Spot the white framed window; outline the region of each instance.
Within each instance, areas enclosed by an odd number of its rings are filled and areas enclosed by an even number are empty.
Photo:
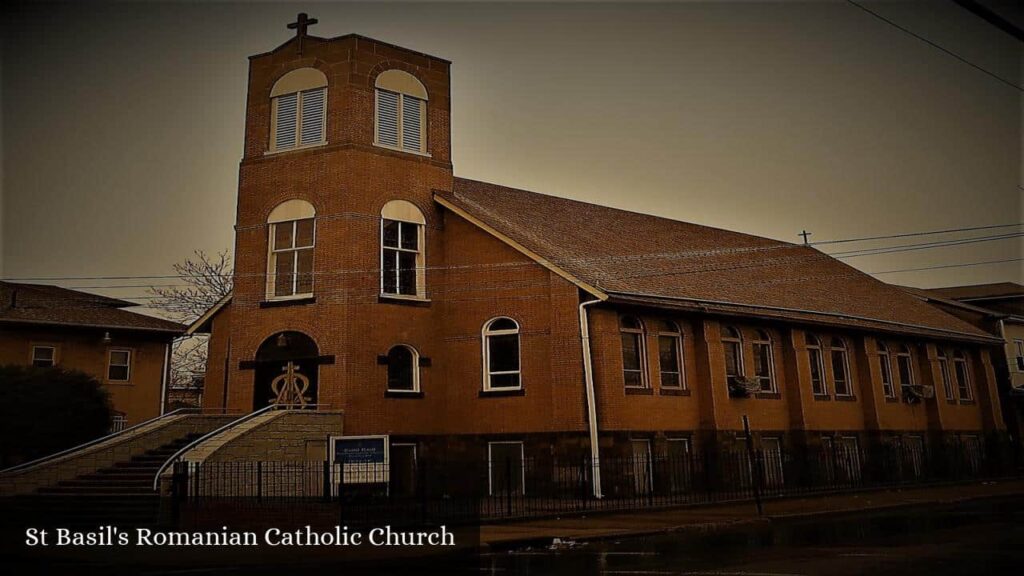
[[[52,367],[56,365],[57,361],[57,351],[55,346],[51,345],[33,345],[31,351],[31,364],[35,367]]]
[[[520,495],[525,495],[525,458],[523,441],[495,441],[488,443],[488,469],[489,495],[500,495],[510,493]]]
[[[905,344],[901,344],[896,352],[897,370],[901,389],[907,387],[915,385],[915,374],[913,368],[913,356],[910,347]]]
[[[742,340],[740,332],[735,328],[731,326],[724,326],[722,332],[722,340],[724,355],[727,382],[731,383],[744,375],[742,344]]]
[[[409,345],[399,344],[390,349],[387,356],[387,388],[388,392],[415,393],[420,391],[419,354],[417,350]]]
[[[645,389],[650,387],[646,367],[646,333],[643,323],[637,318],[633,316],[621,316],[620,321],[620,334],[624,384],[626,388],[636,388]]]
[[[759,329],[755,331],[755,337],[752,341],[752,348],[754,364],[754,378],[760,383],[760,391],[771,393],[777,392],[774,376],[774,364],[771,338],[767,331]]]
[[[884,342],[878,341],[878,358],[880,365],[880,374],[884,398],[895,399],[896,395],[892,374],[891,365],[891,357],[887,346]]]
[[[315,223],[315,210],[311,204],[302,200],[289,200],[276,207],[268,218],[269,239],[267,283],[266,294],[268,299],[287,299],[313,296],[314,276],[314,252],[316,236]]]
[[[1014,340],[1015,344],[1016,358],[1015,366],[1017,371],[1024,372],[1024,340],[1017,339]]]
[[[128,349],[111,349],[108,353],[107,380],[115,382],[130,382],[131,374],[132,351]]]
[[[497,317],[485,323],[482,334],[484,377],[483,387],[484,391],[518,390],[522,388],[521,371],[520,340],[520,328],[516,321],[507,317]]]
[[[824,368],[823,359],[820,341],[817,336],[811,334],[807,334],[807,346],[812,394],[816,396],[824,396],[828,395],[828,389],[824,374]]]
[[[958,393],[961,400],[970,401],[974,399],[973,389],[970,372],[966,356],[961,350],[955,350],[953,354],[954,372],[956,377]]]
[[[951,401],[956,399],[953,387],[951,372],[948,358],[944,350],[940,348],[937,351],[937,357],[944,394],[946,399]]]
[[[383,147],[426,155],[427,151],[426,132],[428,99],[426,89],[420,81],[409,73],[399,70],[388,70],[380,74],[375,81],[375,144]]]
[[[847,348],[843,339],[838,337],[833,337],[830,344],[830,352],[833,382],[833,386],[836,396],[848,397],[853,395],[852,385],[850,377]]]
[[[405,200],[395,200],[387,203],[383,208],[381,214],[381,269],[380,290],[382,295],[409,298],[425,298],[425,218],[416,206]]]
[[[313,68],[302,68],[287,73],[277,81],[271,91],[271,117],[270,150],[273,152],[326,144],[326,134],[327,76]]]
[[[677,324],[671,321],[660,321],[658,335],[660,384],[661,388],[678,389],[685,389],[686,387],[682,344],[683,340],[682,333]]]

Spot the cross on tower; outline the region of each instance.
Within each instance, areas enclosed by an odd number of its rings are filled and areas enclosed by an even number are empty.
[[[296,34],[298,53],[302,54],[303,39],[307,34],[307,28],[318,23],[318,20],[314,18],[309,18],[306,13],[298,13],[296,22],[287,24],[287,29],[296,29]]]
[[[802,231],[802,232],[797,235],[804,237],[803,238],[804,245],[808,245],[808,237],[813,234],[804,230]]]

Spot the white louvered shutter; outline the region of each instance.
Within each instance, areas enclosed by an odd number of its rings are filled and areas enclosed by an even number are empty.
[[[300,144],[304,145],[320,143],[324,140],[325,87],[301,92],[301,123]]]
[[[276,135],[274,145],[274,149],[282,149],[292,147],[296,145],[297,113],[298,93],[284,95],[276,98],[277,106],[275,123],[276,129]]]
[[[379,89],[377,91],[377,137],[378,143],[388,146],[398,147],[399,143],[398,132],[398,112],[399,94]]]
[[[421,148],[422,137],[421,130],[421,126],[422,100],[402,94],[402,149],[420,152]]]

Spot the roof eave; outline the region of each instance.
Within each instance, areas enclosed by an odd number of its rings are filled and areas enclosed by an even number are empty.
[[[221,309],[231,301],[233,295],[233,291],[229,291],[216,303],[201,316],[191,323],[183,334],[187,336],[192,336],[196,334],[206,334],[210,332],[208,325]]]

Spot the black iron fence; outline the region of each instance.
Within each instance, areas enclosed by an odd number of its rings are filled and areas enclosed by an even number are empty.
[[[460,520],[534,517],[601,510],[619,510],[748,500],[880,487],[1004,477],[1016,472],[1000,451],[975,443],[952,443],[926,449],[922,442],[876,446],[869,450],[841,443],[797,450],[738,448],[605,458],[595,467],[590,459],[518,458],[469,460],[412,460],[399,464],[327,462],[323,461],[178,463],[174,466],[172,489],[178,500],[196,503],[230,500],[252,506],[276,502],[314,502],[335,505],[350,524],[384,514],[391,518]],[[595,496],[595,469],[600,468],[600,497]]]

